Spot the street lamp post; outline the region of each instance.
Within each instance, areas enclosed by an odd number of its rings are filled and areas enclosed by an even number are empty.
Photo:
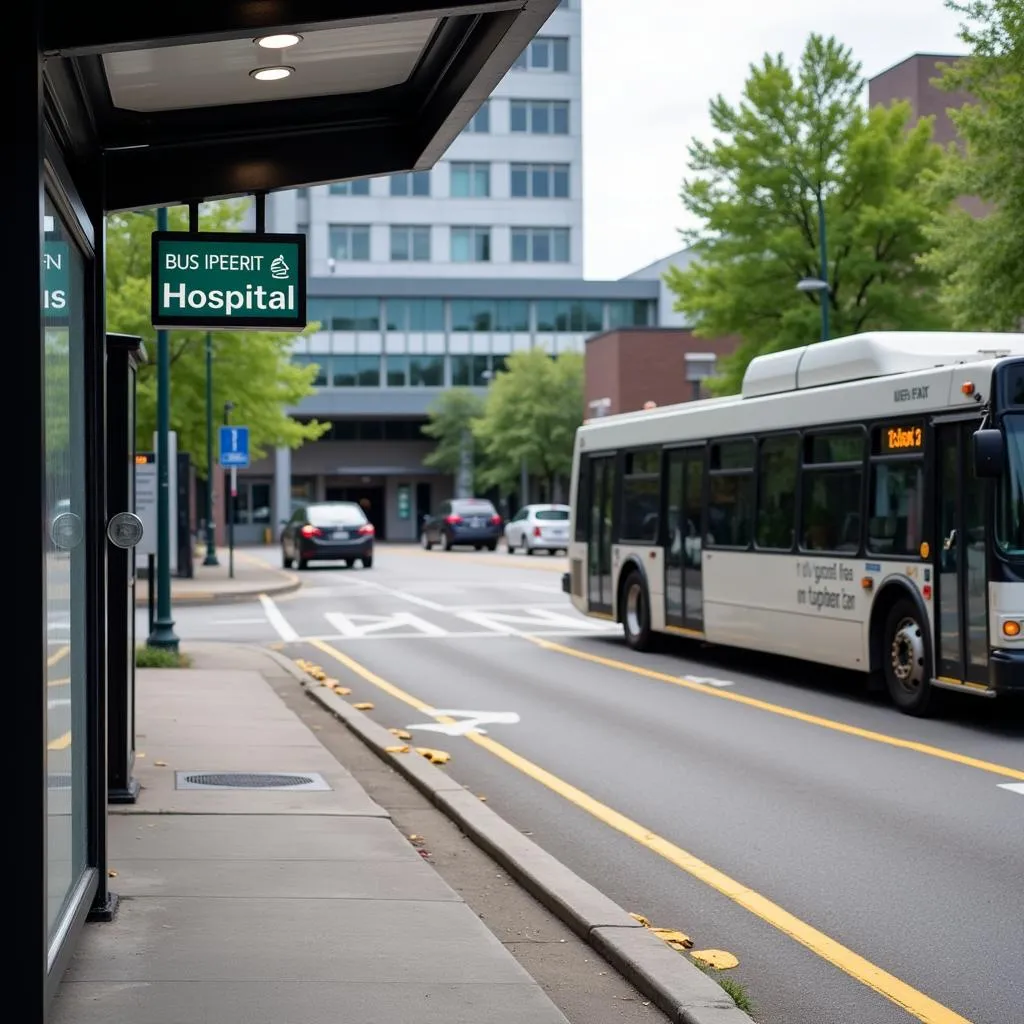
[[[157,543],[156,562],[157,608],[151,631],[147,639],[147,646],[178,651],[179,639],[175,634],[171,606],[170,553],[170,476],[169,472],[170,366],[169,342],[167,330],[157,330]],[[157,231],[164,232],[168,230],[168,215],[165,206],[157,209]],[[155,582],[150,578],[148,585],[151,589]]]
[[[228,504],[227,517],[228,523],[229,577],[234,579],[234,524],[236,507],[236,492],[235,475],[236,471],[233,466],[229,472],[225,474],[228,485]],[[230,426],[230,413],[236,405],[232,402],[227,400],[224,404],[224,426]]]
[[[207,549],[203,564],[207,566],[215,566],[220,565],[216,555],[215,538],[213,489],[214,475],[213,444],[213,404],[212,369],[213,357],[212,334],[207,331],[205,340],[206,352],[206,442],[207,464],[206,513],[206,531]]]
[[[805,278],[798,282],[797,287],[801,292],[818,293],[821,314],[821,341],[830,340],[829,307],[831,292],[829,283],[826,224],[822,193],[820,186],[814,190],[817,206],[819,247],[819,276],[815,278]],[[800,176],[806,186],[811,187],[801,174]]]

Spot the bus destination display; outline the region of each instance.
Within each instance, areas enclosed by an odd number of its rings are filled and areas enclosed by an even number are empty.
[[[884,426],[880,428],[881,454],[898,454],[918,452],[923,450],[923,431],[920,425],[912,424],[906,425]]]

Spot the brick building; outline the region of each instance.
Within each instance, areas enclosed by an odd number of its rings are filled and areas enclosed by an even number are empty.
[[[868,80],[869,105],[889,105],[895,102],[908,101],[912,106],[914,124],[921,117],[934,116],[934,140],[943,146],[959,141],[956,129],[947,112],[974,102],[970,95],[964,92],[946,92],[933,83],[942,75],[941,65],[955,63],[964,56],[956,54],[918,54],[913,55]],[[973,216],[984,216],[987,207],[974,197],[963,197],[960,202]]]
[[[585,352],[585,418],[641,410],[648,401],[660,406],[680,403],[706,396],[702,383],[715,374],[718,359],[731,353],[738,344],[739,338],[702,339],[695,336],[690,328],[640,327],[604,331],[587,338]]]

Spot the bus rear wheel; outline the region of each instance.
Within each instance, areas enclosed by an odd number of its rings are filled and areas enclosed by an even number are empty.
[[[633,571],[628,576],[623,586],[622,595],[622,610],[621,615],[626,643],[632,649],[640,651],[648,650],[652,647],[653,635],[651,628],[649,595],[645,581],[639,572]]]
[[[902,712],[921,717],[928,714],[933,702],[934,692],[931,682],[930,656],[926,630],[922,624],[920,612],[915,603],[901,598],[895,602],[886,617],[881,652],[882,671],[892,700]]]

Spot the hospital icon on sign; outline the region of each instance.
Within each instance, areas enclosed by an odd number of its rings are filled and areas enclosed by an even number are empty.
[[[270,268],[271,276],[275,279],[287,279],[290,269],[282,255],[278,255],[271,263]]]

